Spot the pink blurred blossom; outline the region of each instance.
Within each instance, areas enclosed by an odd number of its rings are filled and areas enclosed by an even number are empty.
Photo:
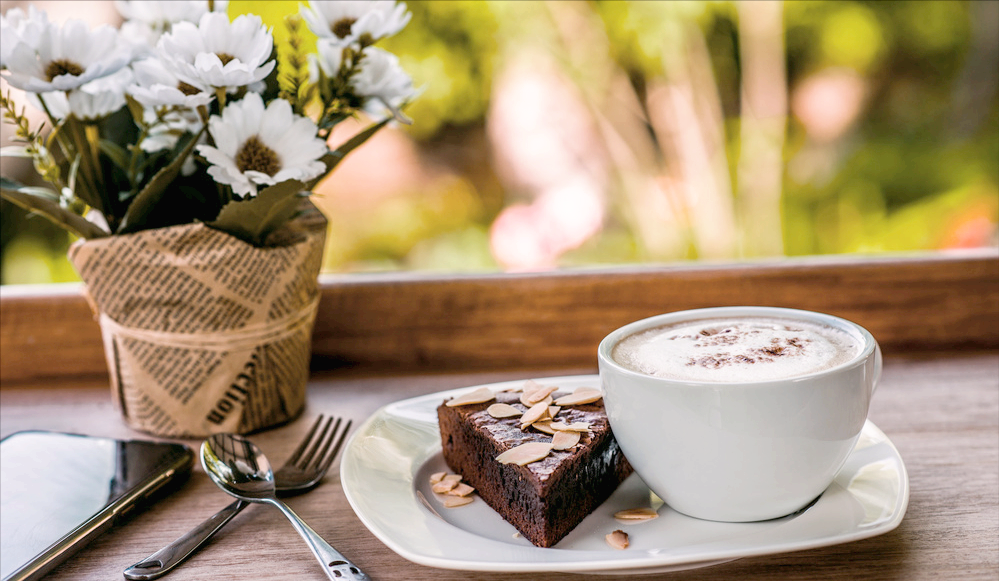
[[[794,114],[803,125],[811,138],[819,142],[833,141],[843,135],[858,117],[861,111],[867,90],[867,82],[857,73],[849,69],[835,68],[821,71],[806,78],[797,85],[792,94],[791,107]]]
[[[490,242],[494,257],[506,270],[523,271],[553,268],[562,254],[579,246],[600,231],[605,213],[604,191],[608,171],[604,153],[592,122],[592,115],[570,82],[563,78],[557,66],[539,54],[524,54],[499,75],[495,84],[488,120],[487,131],[496,160],[497,172],[507,191],[514,191],[528,200],[510,205],[501,212],[491,227]]]

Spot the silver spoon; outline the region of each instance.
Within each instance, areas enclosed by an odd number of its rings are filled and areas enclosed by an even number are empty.
[[[284,503],[277,498],[272,468],[264,454],[250,441],[237,435],[219,434],[210,437],[202,444],[201,453],[202,465],[216,485],[231,496],[249,502],[263,503],[275,506],[289,519],[320,562],[329,579],[368,581],[369,577],[329,544]]]

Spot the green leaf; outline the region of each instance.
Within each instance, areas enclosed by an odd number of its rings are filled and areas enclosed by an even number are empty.
[[[101,139],[99,142],[100,151],[106,155],[112,162],[117,167],[123,171],[128,172],[131,158],[127,150],[116,143],[106,139]]]
[[[243,200],[234,200],[224,206],[215,220],[207,223],[211,227],[221,230],[256,246],[263,246],[268,235],[288,222],[298,211],[300,202],[305,190],[304,184],[297,180],[288,180],[262,190],[254,197]]]
[[[6,177],[0,177],[0,196],[25,209],[43,216],[52,222],[81,238],[88,239],[107,237],[109,233],[78,215],[61,206],[51,198],[58,199],[58,194],[43,188],[25,186]]]
[[[388,118],[380,122],[371,125],[367,128],[354,136],[335,150],[329,152],[320,159],[327,166],[325,171],[317,177],[307,183],[305,189],[311,191],[318,182],[334,170],[339,163],[352,151],[363,144],[379,130],[392,120],[392,118]]]
[[[163,197],[179,174],[184,163],[196,145],[201,132],[191,137],[189,141],[171,163],[156,173],[145,187],[134,197],[115,232],[121,234],[136,232],[145,228],[152,212],[161,201]]]

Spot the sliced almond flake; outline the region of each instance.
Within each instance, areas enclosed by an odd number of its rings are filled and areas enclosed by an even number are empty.
[[[554,419],[561,409],[561,406],[549,405],[548,416]]]
[[[491,405],[487,408],[487,412],[494,418],[500,419],[505,418],[518,416],[522,415],[523,412],[509,404],[501,403],[496,403]]]
[[[541,392],[548,389],[548,387],[542,384],[532,380],[527,380],[524,384],[522,389],[521,402],[529,407],[534,404],[529,402],[528,398],[532,396],[533,394]],[[551,394],[551,391],[547,392]]]
[[[608,545],[615,549],[621,550],[626,549],[629,545],[629,535],[621,530],[616,530],[611,533],[606,535],[605,539]]]
[[[528,406],[532,406],[539,402],[541,402],[558,388],[554,386],[542,386],[538,388],[530,391],[525,391],[521,398],[521,403]]]
[[[430,475],[430,483],[435,484],[442,481],[446,474],[445,472],[438,472]]]
[[[543,387],[543,385],[532,379],[528,379],[516,390],[522,392],[527,392],[535,390],[539,388]]]
[[[542,459],[546,457],[552,449],[552,444],[543,442],[530,442],[515,447],[502,453],[496,457],[496,460],[503,464],[514,463],[523,466]]]
[[[529,426],[539,431],[553,436],[556,432],[551,427],[551,420],[541,420],[533,423]]]
[[[443,506],[446,508],[453,508],[463,506],[473,502],[474,498],[473,496],[445,496],[443,500]]]
[[[571,431],[559,431],[554,434],[552,442],[554,450],[568,450],[575,446],[580,441],[580,433]]]
[[[460,482],[463,478],[462,475],[458,474],[448,474],[443,477],[442,481],[452,481],[456,483]]]
[[[614,518],[626,522],[640,522],[658,518],[658,513],[653,509],[649,507],[640,507],[619,511],[614,514]]]
[[[475,491],[475,489],[467,484],[463,483],[459,483],[459,484],[446,493],[449,495],[458,496],[467,496]]]
[[[463,394],[446,402],[446,406],[450,407],[454,407],[463,405],[483,403],[493,400],[496,396],[488,387],[481,387],[473,391]]]
[[[576,389],[573,393],[558,398],[554,403],[559,406],[587,404],[596,402],[602,398],[602,392],[596,388],[588,387],[581,387]]]
[[[522,415],[520,421],[523,428],[547,417],[548,411],[548,405],[542,402],[536,404],[529,409]]]
[[[447,480],[445,479],[431,486],[432,492],[439,494],[445,494],[456,487],[458,485],[458,481],[454,480]]]
[[[589,431],[590,424],[587,422],[577,422],[570,424],[566,424],[563,422],[553,422],[550,427],[554,430],[558,431],[575,432],[584,432]]]

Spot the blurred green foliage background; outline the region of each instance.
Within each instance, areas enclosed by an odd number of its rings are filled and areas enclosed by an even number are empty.
[[[703,259],[731,261],[775,256],[922,251],[999,245],[999,3],[943,1],[650,2],[646,1],[516,2],[468,1],[407,1],[414,17],[407,28],[381,45],[397,55],[423,93],[406,111],[415,123],[385,131],[351,156],[315,193],[330,222],[325,269],[331,272],[388,270],[509,271]],[[62,232],[6,203],[0,208],[3,284],[77,280],[64,255],[70,241]],[[229,14],[260,13],[281,42],[283,16],[298,10],[298,2],[231,1]]]

